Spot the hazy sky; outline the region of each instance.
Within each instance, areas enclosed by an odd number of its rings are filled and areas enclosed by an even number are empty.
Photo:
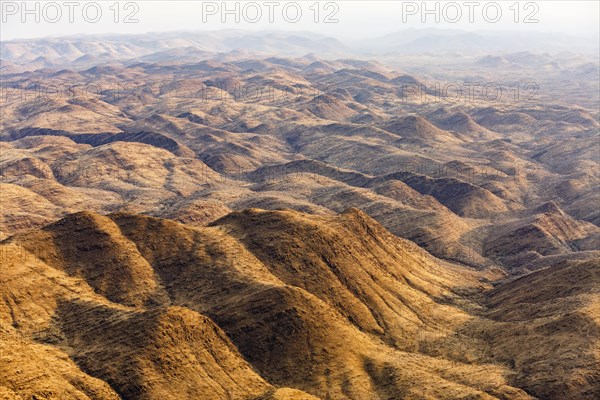
[[[25,10],[20,1],[1,1],[1,20],[0,35],[2,40],[50,36],[105,33],[142,33],[154,31],[238,29],[261,30],[307,30],[346,39],[372,37],[408,28],[445,28],[469,30],[523,30],[560,32],[590,36],[598,40],[599,20],[599,1],[454,1],[358,1],[354,0],[336,1],[226,1],[96,1],[54,1],[28,1]]]

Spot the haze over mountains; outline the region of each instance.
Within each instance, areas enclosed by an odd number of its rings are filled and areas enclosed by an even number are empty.
[[[0,133],[1,344],[0,397],[10,399],[302,399],[596,399],[600,394],[600,145],[598,60],[586,43],[564,52],[569,37],[539,36],[537,50],[527,40],[510,49],[500,36],[438,30],[407,31],[370,43],[349,44],[316,34],[271,32],[159,33],[145,35],[69,37],[2,42],[2,129]]]
[[[489,31],[473,32],[454,29],[412,29],[401,30],[379,37],[356,40],[339,39],[306,31],[291,32],[279,31],[263,31],[251,32],[243,30],[164,32],[152,32],[141,35],[83,35],[34,39],[18,39],[3,42],[1,56],[3,60],[19,63],[35,61],[44,62],[74,62],[81,63],[102,60],[124,60],[145,57],[190,57],[210,53],[225,53],[233,51],[249,52],[254,54],[273,53],[283,56],[301,56],[309,52],[328,57],[344,54],[355,55],[381,56],[387,54],[401,54],[405,55],[428,54],[441,55],[463,53],[467,55],[490,54],[497,55],[534,50],[538,53],[552,53],[573,52],[597,58],[598,46],[591,38],[536,32],[503,31],[499,32]]]

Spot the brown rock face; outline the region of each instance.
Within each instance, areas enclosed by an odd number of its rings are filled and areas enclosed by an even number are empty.
[[[446,399],[472,395],[491,399],[545,397],[593,398],[598,392],[597,347],[598,262],[564,263],[492,289],[485,281],[499,277],[494,271],[479,272],[438,260],[409,241],[395,237],[363,212],[353,208],[338,216],[316,216],[290,211],[249,210],[230,214],[201,229],[166,220],[127,214],[100,215],[88,212],[74,214],[39,231],[17,235],[1,243],[4,272],[0,283],[5,355],[1,374],[4,393],[69,399],[90,398],[173,399],[190,398],[223,399],[309,399],[313,398],[388,399],[429,396]],[[555,367],[572,371],[568,379],[556,381],[549,357]],[[565,279],[573,280],[569,290],[555,291],[552,286]],[[45,380],[24,378],[43,375]],[[570,345],[558,345],[568,338]]]

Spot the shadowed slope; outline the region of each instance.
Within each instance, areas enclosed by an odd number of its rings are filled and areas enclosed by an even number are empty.
[[[501,285],[492,292],[489,298],[490,311],[486,314],[491,321],[480,320],[472,331],[482,333],[490,344],[490,355],[494,360],[513,365],[518,374],[514,381],[517,386],[522,387],[535,396],[545,399],[597,399],[600,395],[600,300],[600,259],[586,261],[567,261]]]
[[[484,398],[529,398],[521,391],[507,385],[505,368],[494,365],[472,365],[442,358],[433,358],[416,352],[422,339],[417,332],[445,334],[473,317],[452,304],[469,302],[459,294],[465,290],[480,290],[482,274],[439,262],[410,242],[396,238],[363,213],[355,209],[336,217],[319,217],[288,211],[271,212],[251,210],[232,214],[206,228],[195,229],[167,220],[122,214],[105,217],[90,213],[74,214],[38,232],[16,236],[3,243],[3,248],[39,249],[30,262],[6,264],[14,270],[2,286],[8,318],[29,340],[42,340],[64,350],[86,373],[104,380],[125,397],[147,399],[167,397],[171,393],[180,398],[212,390],[213,398],[309,398],[301,393],[273,388],[247,367],[213,321],[228,335],[246,360],[270,383],[297,388],[322,398],[387,399],[432,396],[445,400],[469,395]],[[105,280],[122,280],[126,276],[131,281],[119,296],[104,285]],[[71,235],[73,255],[65,252]],[[33,293],[32,284],[45,290]]]

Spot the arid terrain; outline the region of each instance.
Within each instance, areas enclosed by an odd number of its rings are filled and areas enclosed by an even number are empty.
[[[543,51],[476,47],[477,39],[461,37],[462,48],[442,53],[433,33],[401,42],[403,52],[391,46],[401,38],[389,36],[371,54],[315,34],[243,34],[233,31],[222,34],[166,34],[3,41],[1,55],[0,208],[0,399],[228,399],[268,400],[517,399],[583,400],[600,398],[600,82],[598,57],[584,51],[570,52],[549,40]]]

